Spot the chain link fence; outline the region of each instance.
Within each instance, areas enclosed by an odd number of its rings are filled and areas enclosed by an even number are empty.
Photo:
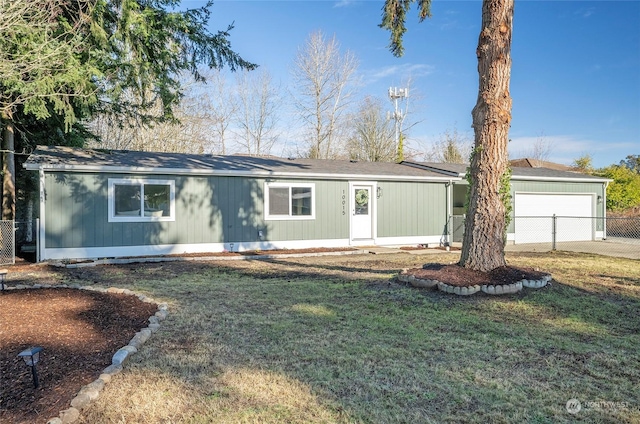
[[[619,218],[555,216],[539,217],[532,217],[523,216],[514,218],[515,236],[508,244],[506,250],[517,251],[538,251],[559,250],[591,253],[640,259],[640,218]]]
[[[514,218],[509,231],[508,241],[505,250],[527,252],[559,250],[581,252],[640,259],[640,217],[606,217],[536,216],[520,216]],[[461,243],[464,231],[464,216],[454,216],[450,220],[451,241]]]
[[[4,265],[11,264],[15,263],[15,238],[14,221],[10,220],[0,220],[0,265]]]

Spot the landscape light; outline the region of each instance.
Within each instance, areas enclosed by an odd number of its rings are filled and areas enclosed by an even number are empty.
[[[5,282],[6,276],[8,272],[6,269],[2,269],[1,271],[0,269],[0,290],[4,291],[5,289]]]
[[[41,347],[32,347],[25,350],[18,354],[18,357],[22,357],[26,365],[31,367],[34,386],[34,388],[39,388],[39,381],[37,372],[36,365],[39,361],[39,355],[43,348]]]

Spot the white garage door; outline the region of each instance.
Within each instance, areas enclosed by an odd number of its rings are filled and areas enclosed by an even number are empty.
[[[589,218],[593,216],[593,196],[589,194],[544,194],[516,193],[514,205],[515,227],[515,243],[532,243],[551,242],[553,225],[552,216],[556,214],[556,242],[593,240],[594,230],[594,220]]]

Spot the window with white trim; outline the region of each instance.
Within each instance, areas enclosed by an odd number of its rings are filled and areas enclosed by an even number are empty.
[[[265,219],[270,220],[294,220],[315,219],[315,184],[281,183],[265,183]]]
[[[159,221],[175,221],[175,182],[171,180],[141,179],[108,179],[109,211],[109,222],[136,222]]]

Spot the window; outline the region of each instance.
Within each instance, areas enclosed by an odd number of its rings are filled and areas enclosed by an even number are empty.
[[[124,179],[109,179],[109,222],[175,221],[175,207],[174,203],[175,191],[174,181],[168,180]]]
[[[311,219],[315,219],[315,184],[310,184],[265,183],[265,219],[274,220]]]

